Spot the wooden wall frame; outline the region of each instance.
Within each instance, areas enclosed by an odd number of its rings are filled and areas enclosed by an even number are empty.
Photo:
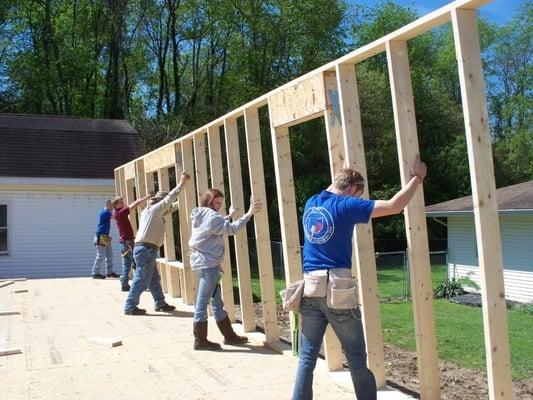
[[[356,78],[356,64],[380,53],[387,53],[401,182],[403,186],[409,181],[409,169],[419,150],[407,47],[407,41],[433,28],[452,21],[463,105],[481,275],[483,283],[482,296],[489,393],[491,399],[512,399],[512,387],[499,228],[493,163],[475,10],[491,0],[456,0],[381,38],[320,67],[235,109],[178,139],[115,169],[116,192],[131,201],[134,186],[138,198],[154,187],[153,172],[158,171],[160,188],[166,185],[164,169],[175,166],[177,177],[184,169],[192,173],[193,179],[179,196],[180,237],[182,253],[187,254],[190,229],[188,215],[208,185],[224,191],[226,173],[232,203],[243,211],[244,202],[237,119],[244,118],[251,192],[255,199],[267,202],[258,115],[259,108],[268,107],[283,249],[285,278],[288,284],[302,278],[302,270],[291,153],[288,127],[320,116],[325,118],[331,174],[344,165],[354,166],[363,176],[367,175]],[[421,399],[434,399],[440,396],[438,364],[423,187],[419,188],[405,211],[406,233],[408,239]],[[379,387],[385,385],[385,371],[372,232],[372,223],[355,227],[353,270],[358,279],[369,366],[374,373]],[[278,335],[269,230],[267,213],[257,215],[254,222],[257,251],[260,256],[259,268],[266,340],[270,344],[276,343]],[[242,231],[235,240],[242,319],[245,331],[256,329],[252,301],[247,235]],[[172,251],[164,262],[180,266],[180,292],[184,303],[192,304],[196,287],[186,255],[181,261],[170,260]],[[235,319],[230,259],[224,260],[223,297],[231,319]],[[328,367],[333,370],[340,368],[340,349],[334,335],[327,334],[326,345]],[[219,128],[224,128],[227,167],[224,171]],[[209,156],[206,160],[206,133]],[[370,196],[366,185],[363,197]]]

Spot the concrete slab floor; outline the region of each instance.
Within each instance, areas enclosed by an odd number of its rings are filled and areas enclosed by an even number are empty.
[[[250,399],[257,400],[290,399],[297,366],[297,358],[275,352],[263,345],[264,335],[258,332],[247,333],[251,343],[241,347],[223,345],[221,352],[201,352],[192,350],[192,307],[182,304],[180,300],[167,297],[167,302],[177,306],[178,310],[172,314],[154,312],[150,292],[142,294],[140,307],[148,309],[147,316],[125,316],[122,309],[126,293],[120,292],[118,280],[94,280],[85,278],[20,281],[0,289],[0,309],[21,311],[20,315],[0,316],[0,349],[20,348],[23,353],[0,357],[0,398],[4,400],[19,399],[116,399],[245,400]],[[348,371],[329,373],[323,360],[319,360],[314,376],[314,393],[316,399],[355,399]],[[91,344],[89,338],[95,336],[122,339],[122,346],[108,347]],[[393,390],[386,389],[378,393],[379,400],[403,400],[411,397]],[[209,338],[222,344],[222,338],[213,320],[209,322]],[[234,325],[236,331],[242,333],[242,325]],[[28,292],[14,293],[25,288]]]

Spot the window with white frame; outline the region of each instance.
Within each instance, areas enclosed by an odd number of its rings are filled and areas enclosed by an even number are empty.
[[[0,254],[8,254],[7,232],[8,228],[7,227],[7,205],[5,204],[0,204]]]

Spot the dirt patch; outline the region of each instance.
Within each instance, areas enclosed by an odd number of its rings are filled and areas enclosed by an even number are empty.
[[[451,362],[445,361],[439,361],[441,396],[441,400],[479,400],[488,398],[488,389],[486,375],[480,371],[459,367]],[[387,371],[387,381],[394,387],[408,391],[412,395],[418,393],[419,384],[417,370],[417,354],[391,345],[386,344],[384,348],[385,363]],[[520,400],[533,400],[533,378],[514,382],[514,398]],[[278,305],[278,324],[281,338],[288,341],[291,336],[288,315]],[[256,324],[261,330],[263,326],[262,317],[262,309],[260,304],[253,304],[256,316]],[[236,304],[236,315],[241,314],[238,306]]]

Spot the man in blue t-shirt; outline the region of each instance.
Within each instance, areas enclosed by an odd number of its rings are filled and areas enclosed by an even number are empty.
[[[105,208],[102,209],[99,214],[94,243],[96,248],[96,258],[92,270],[92,279],[118,278],[120,276],[113,271],[113,257],[110,234],[110,220],[112,216],[112,212],[113,208],[111,200],[107,200]],[[100,274],[100,269],[104,270],[104,266],[106,266],[106,275]]]
[[[293,395],[293,400],[308,400],[313,398],[312,386],[314,369],[326,327],[330,322],[341,343],[347,359],[356,395],[358,400],[375,400],[377,395],[375,378],[368,368],[364,334],[362,327],[360,310],[357,306],[356,290],[351,272],[352,240],[354,225],[360,223],[367,223],[373,218],[397,214],[403,210],[414,195],[418,186],[426,176],[426,166],[417,158],[411,172],[412,177],[408,183],[389,200],[368,200],[358,197],[363,194],[365,181],[355,169],[347,168],[338,171],[332,184],[324,191],[311,197],[306,204],[302,221],[305,238],[303,254],[304,279],[306,283],[300,309],[302,328],[299,363]]]

